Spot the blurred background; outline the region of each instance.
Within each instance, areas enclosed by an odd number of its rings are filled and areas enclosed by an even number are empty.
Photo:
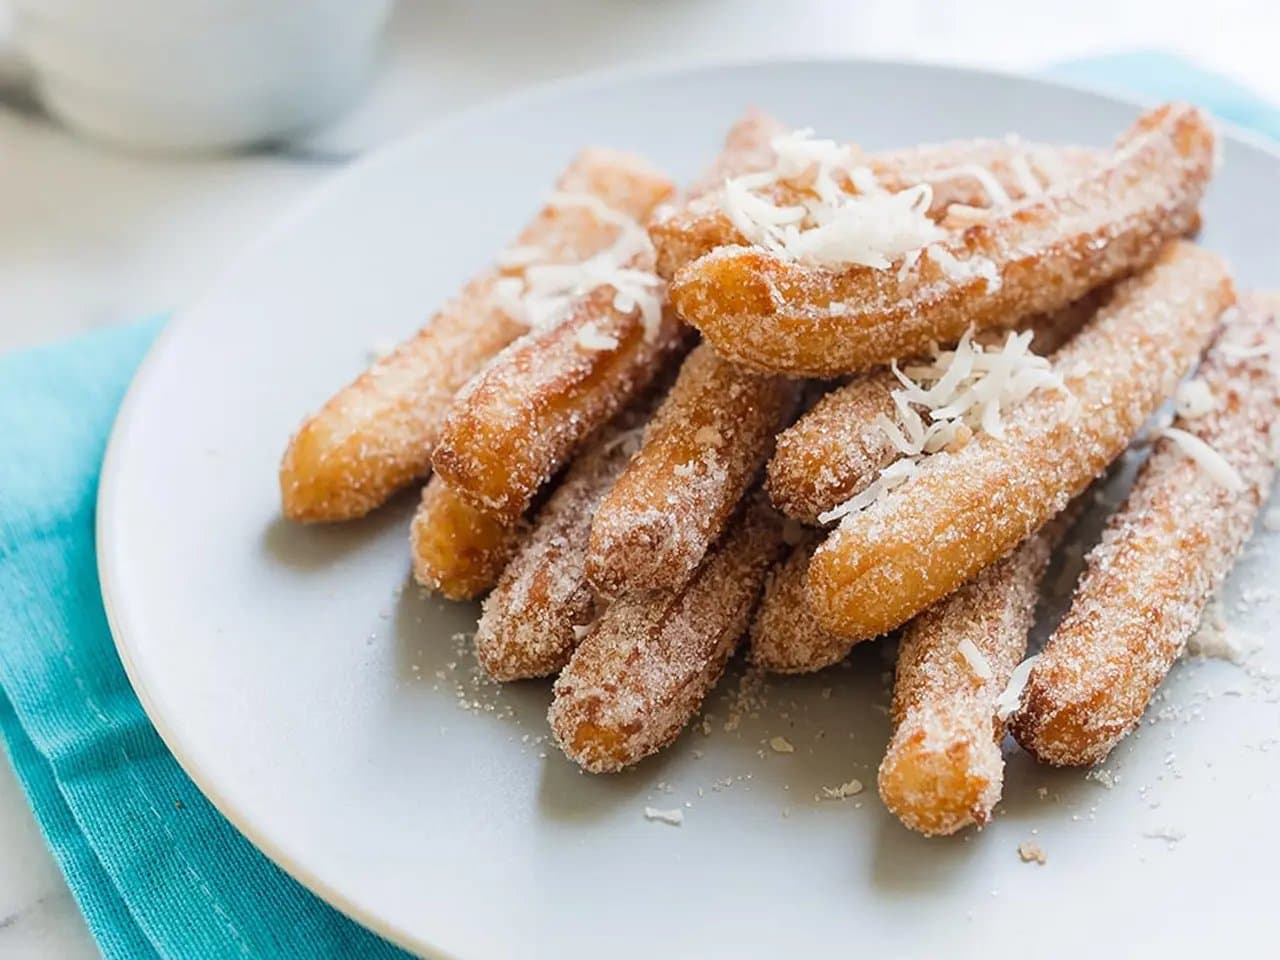
[[[582,71],[631,64],[838,55],[937,61],[1020,71],[1116,51],[1155,50],[1177,53],[1280,103],[1280,73],[1275,48],[1280,8],[1273,0],[1164,1],[1080,0],[1071,4],[1041,4],[1024,0],[973,0],[962,4],[916,0],[548,0],[533,3],[483,0],[162,0],[0,0],[0,353],[170,311],[192,301],[235,254],[343,164],[446,113],[508,91]],[[86,930],[41,840],[7,764],[0,763],[0,956],[79,958],[96,954]],[[185,81],[202,72],[219,80],[201,99]],[[145,117],[129,110],[131,96],[160,109]],[[275,85],[266,100],[254,83],[265,78]],[[274,140],[269,146],[237,147],[238,140]],[[255,60],[236,53],[246,43],[257,51]]]

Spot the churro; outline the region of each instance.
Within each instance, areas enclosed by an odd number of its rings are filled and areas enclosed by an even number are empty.
[[[1053,548],[1074,517],[1060,516],[1029,538],[1009,556],[987,568],[953,594],[913,619],[903,631],[897,661],[891,714],[893,733],[878,775],[879,793],[887,808],[909,828],[929,836],[951,834],[967,826],[986,824],[1001,794],[1004,764],[1000,745],[1008,726],[997,703],[1026,652],[1028,633],[1033,624],[1040,582]]]
[[[901,386],[896,376],[887,368],[856,375],[852,381],[826,394],[792,426],[777,436],[775,453],[768,463],[766,487],[775,506],[789,516],[809,524],[866,489],[881,470],[900,454],[890,435],[880,425],[880,417],[895,417],[894,390]],[[1026,324],[1035,333],[1031,348],[1041,356],[1057,350],[1097,310],[1098,298],[1087,296],[1058,313]],[[994,345],[999,332],[989,331],[978,339]]]
[[[592,518],[616,479],[639,446],[643,412],[629,417],[625,412],[617,422],[606,427],[574,461],[534,519],[530,533],[502,573],[492,593],[485,599],[475,638],[477,661],[494,680],[504,681],[552,675],[561,669],[597,614],[597,600],[585,574],[587,547]]]
[[[1195,630],[1206,602],[1224,579],[1253,528],[1254,520],[1271,487],[1280,454],[1275,426],[1280,415],[1280,376],[1275,356],[1280,347],[1279,296],[1248,298],[1233,312],[1195,377],[1211,397],[1208,412],[1178,418],[1141,470],[1126,503],[1111,518],[1099,544],[1090,553],[1070,608],[1033,667],[1013,729],[1020,744],[1041,760],[1060,766],[1100,763],[1140,719],[1151,697]]]
[[[647,427],[641,448],[599,507],[592,524],[586,571],[592,583],[605,594],[616,595],[634,590],[674,590],[689,578],[709,547],[719,536],[742,496],[770,454],[774,436],[792,416],[802,387],[799,381],[754,373],[720,359],[709,346],[701,345],[686,358],[670,392]]]
[[[580,153],[557,181],[558,198],[540,211],[500,261],[510,261],[481,273],[409,340],[405,341],[331,398],[292,438],[281,463],[279,478],[283,511],[291,519],[310,522],[344,520],[362,516],[387,500],[394,492],[429,473],[431,454],[444,414],[455,392],[501,349],[528,329],[523,318],[512,316],[500,301],[504,284],[519,283],[533,259],[542,264],[573,264],[597,255],[615,242],[619,228],[580,204],[566,205],[566,200],[588,197],[627,217],[643,219],[671,194],[671,183],[634,156],[594,148]]]
[[[671,300],[681,317],[699,329],[723,357],[766,372],[825,377],[854,372],[926,351],[931,343],[956,341],[966,329],[1010,325],[1031,314],[1055,311],[1097,286],[1149,264],[1168,240],[1188,232],[1213,167],[1215,137],[1207,118],[1196,109],[1172,104],[1144,114],[1096,170],[961,231],[946,234],[924,215],[928,189],[918,188],[821,208],[825,223],[804,227],[805,208],[755,208],[764,201],[745,194],[739,198],[739,218],[756,225],[760,246],[719,248],[682,268],[671,283]]]
[[[798,542],[790,546],[788,553],[774,565],[766,578],[763,595],[752,622],[749,634],[749,655],[753,664],[769,672],[785,674],[810,673],[838,663],[848,654],[853,644],[845,638],[834,635],[821,626],[810,609],[805,594],[807,571],[813,552],[822,539],[822,532],[805,528],[799,533]]]
[[[807,596],[819,620],[829,630],[856,640],[884,634],[956,589],[984,567],[1001,558],[1062,508],[1121,453],[1143,422],[1168,395],[1210,339],[1222,311],[1234,301],[1234,288],[1224,265],[1215,255],[1182,241],[1171,243],[1147,271],[1118,285],[1105,307],[1057,354],[1053,365],[1066,390],[1045,390],[1027,397],[1011,412],[1000,433],[978,433],[960,450],[929,455],[906,481],[857,512],[849,514],[815,554],[809,569]]]
[[[460,392],[445,417],[433,458],[434,468],[465,498],[500,517],[515,518],[525,511],[538,489],[566,462],[589,434],[606,422],[647,385],[683,340],[683,331],[672,313],[658,306],[655,321],[648,324],[639,307],[619,310],[615,288],[607,285],[581,297],[565,320],[514,342]]]
[[[423,489],[420,503],[412,522],[410,535],[413,573],[418,583],[453,600],[470,600],[481,595],[493,586],[515,549],[520,537],[520,525],[510,523],[478,509],[460,497],[439,477],[432,477]]]
[[[895,193],[927,182],[932,194],[926,215],[941,222],[952,209],[987,218],[996,208],[1032,197],[1083,175],[1101,161],[1099,151],[1075,147],[1053,147],[1010,139],[959,141],[864,156],[855,145],[842,148],[859,186],[850,177],[850,169],[835,171],[839,188],[854,195],[871,187]],[[724,210],[724,180],[772,167],[778,158],[771,141],[788,134],[775,119],[752,113],[734,127],[729,137],[750,145],[750,161],[733,168],[721,168],[703,182],[701,191],[682,206],[661,208],[650,225],[650,234],[657,250],[659,274],[669,279],[683,266],[720,247],[749,243]],[[809,194],[809,184],[780,182],[770,188],[769,199],[780,207],[795,204]]]
[[[609,772],[628,767],[673,741],[696,713],[705,696],[719,678],[735,646],[744,633],[765,573],[782,548],[781,523],[768,508],[756,501],[729,529],[723,541],[712,549],[692,579],[677,591],[627,596],[608,607],[575,652],[556,683],[549,718],[553,734],[566,754],[590,772]]]

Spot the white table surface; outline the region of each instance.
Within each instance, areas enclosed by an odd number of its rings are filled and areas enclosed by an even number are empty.
[[[1048,7],[1019,0],[974,0],[966,4],[896,0],[779,3],[775,0],[545,0],[539,3],[445,0],[404,0],[391,25],[383,65],[363,104],[297,149],[253,155],[182,160],[128,155],[75,138],[22,106],[22,95],[0,94],[0,351],[37,344],[173,308],[194,298],[234,253],[347,159],[460,107],[534,82],[618,63],[839,54],[932,60],[1027,71],[1057,60],[1128,49],[1160,48],[1181,53],[1280,102],[1280,70],[1274,50],[1280,11],[1271,0],[1219,0],[1208,13],[1203,3],[1088,0]],[[0,955],[8,960],[95,957],[96,949],[42,841],[10,768],[0,763]]]

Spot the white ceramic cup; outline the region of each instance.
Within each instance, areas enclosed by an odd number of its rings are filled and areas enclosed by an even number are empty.
[[[0,0],[12,17],[11,55],[21,61],[43,106],[73,128],[94,136],[134,148],[179,151],[213,150],[280,139],[317,125],[350,104],[369,76],[392,0]]]

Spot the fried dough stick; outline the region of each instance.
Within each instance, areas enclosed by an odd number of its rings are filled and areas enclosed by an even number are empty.
[[[1275,356],[1280,347],[1280,296],[1250,297],[1230,317],[1197,374],[1213,399],[1213,409],[1204,416],[1175,420],[1190,451],[1169,438],[1162,439],[1141,471],[1125,504],[1111,518],[1100,543],[1092,550],[1069,610],[1033,667],[1013,729],[1020,744],[1039,759],[1059,766],[1100,763],[1140,719],[1151,697],[1195,630],[1204,607],[1232,567],[1271,488],[1280,455],[1276,442],[1280,419],[1280,376]]]
[[[906,827],[929,836],[951,834],[967,826],[987,823],[1002,791],[1004,762],[1000,746],[1008,726],[996,703],[1026,653],[1028,633],[1033,625],[1040,584],[1052,551],[1078,513],[1071,508],[1026,540],[1014,553],[979,573],[973,580],[911,621],[902,633],[895,676],[892,707],[893,734],[879,771],[879,792],[885,805]]]
[[[831,633],[821,626],[809,606],[806,594],[806,579],[813,552],[823,539],[823,531],[804,529],[799,542],[789,547],[789,551],[771,570],[766,578],[764,592],[750,629],[750,659],[756,666],[773,673],[796,674],[813,672],[838,663],[848,654],[853,645],[849,640]]]
[[[676,592],[655,592],[623,598],[609,606],[575,652],[556,683],[549,718],[555,739],[567,755],[589,772],[614,772],[635,763],[672,742],[695,715],[704,698],[721,675],[730,656],[745,631],[766,571],[782,549],[781,524],[768,508],[755,501],[710,552],[691,580]]]
[[[591,583],[610,596],[645,590],[673,590],[688,580],[732,514],[772,450],[774,436],[791,418],[799,400],[801,381],[757,374],[721,360],[709,346],[701,345],[686,358],[673,387],[645,431],[642,446],[600,506],[592,523],[587,568]]]
[[[1070,395],[1044,390],[1028,397],[1010,412],[1002,437],[980,433],[960,450],[927,456],[915,475],[859,513],[849,514],[815,554],[809,569],[807,594],[815,614],[826,629],[855,640],[882,635],[949,594],[985,567],[1009,554],[1023,539],[1059,512],[1122,452],[1141,425],[1173,390],[1212,336],[1222,311],[1234,301],[1234,287],[1223,263],[1215,255],[1180,240],[1168,246],[1148,271],[1118,285],[1108,303],[1056,356],[1053,365]]]
[[[306,421],[291,440],[280,467],[279,481],[284,515],[305,522],[346,520],[362,516],[386,501],[394,492],[429,473],[431,454],[444,414],[456,391],[504,347],[526,331],[525,325],[498,305],[497,286],[502,280],[522,278],[525,266],[489,268],[475,278],[411,338],[380,359]],[[556,183],[559,194],[587,195],[632,218],[645,219],[670,193],[670,183],[637,157],[593,148],[578,154]],[[516,250],[537,250],[540,262],[578,263],[611,246],[619,230],[582,207],[550,204],[518,235]]]
[[[1098,286],[1151,263],[1167,241],[1186,233],[1196,220],[1198,205],[1213,168],[1215,137],[1207,117],[1194,108],[1172,104],[1144,114],[1098,169],[1042,196],[896,260],[885,269],[855,265],[835,268],[803,264],[757,247],[722,247],[679,270],[670,287],[673,306],[726,358],[766,372],[822,377],[858,372],[896,358],[922,354],[934,342],[956,341],[968,327],[1009,326],[1030,315],[1055,311]]]

